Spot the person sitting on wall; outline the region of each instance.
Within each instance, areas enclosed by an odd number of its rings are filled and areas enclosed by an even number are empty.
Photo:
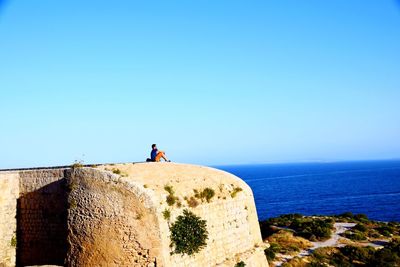
[[[151,157],[146,160],[148,162],[158,162],[162,159],[161,158],[165,160],[163,161],[170,162],[170,160],[166,157],[165,152],[161,151],[158,150],[156,144],[153,144],[152,146]]]

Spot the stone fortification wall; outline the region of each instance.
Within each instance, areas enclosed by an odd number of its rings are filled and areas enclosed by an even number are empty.
[[[19,193],[18,174],[14,173],[5,172],[0,174],[0,266],[14,266],[15,262],[16,252],[16,240],[17,222],[16,218],[17,210],[17,200]]]
[[[212,266],[232,266],[241,261],[245,262],[247,266],[268,266],[263,250],[265,246],[262,241],[252,192],[249,186],[237,177],[225,172],[210,168],[185,164],[165,163],[146,163],[142,164],[121,164],[98,167],[105,171],[119,173],[119,180],[127,184],[133,184],[141,186],[152,201],[159,224],[159,233],[162,250],[163,266],[189,266],[193,267]],[[169,227],[184,210],[188,209],[198,216],[207,221],[207,229],[209,236],[206,247],[198,253],[191,255],[171,254],[170,241],[170,231]],[[209,201],[195,197],[195,191],[200,192],[206,188],[214,190],[215,194]],[[169,205],[166,200],[170,193],[165,190],[166,185],[172,189],[176,204]],[[163,213],[167,210],[171,213],[170,219],[165,219]],[[188,205],[191,198],[196,198],[197,205]]]
[[[103,165],[92,168],[63,168],[0,172],[0,267],[42,265],[85,266],[208,266],[233,266],[242,260],[249,267],[264,267],[268,266],[263,250],[265,245],[262,241],[252,192],[248,185],[238,178],[228,173],[207,167],[170,163],[150,163],[136,164]],[[197,253],[191,256],[171,253],[170,227],[186,209],[207,221],[208,236],[207,245]],[[206,200],[198,194],[206,189],[213,191],[213,196]],[[167,198],[174,199],[174,203],[168,203]],[[165,216],[167,210],[170,216]]]
[[[144,187],[138,188],[119,181],[118,176],[110,173],[87,168],[75,169],[68,182],[70,190],[69,201],[68,226],[70,233],[67,240],[71,244],[67,260],[69,266],[78,266],[82,267],[101,266],[163,266],[162,257],[160,257],[160,240],[157,217],[148,196],[142,193]]]
[[[69,172],[64,169],[56,169],[52,170],[37,170],[23,171],[19,172],[19,185],[20,195],[18,200],[17,225],[17,264],[21,266],[53,264],[56,265],[63,265],[67,249],[66,236],[67,238],[67,194],[65,184],[66,182],[65,177]]]

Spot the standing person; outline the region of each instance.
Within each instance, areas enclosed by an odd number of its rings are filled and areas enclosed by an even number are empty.
[[[161,151],[158,150],[156,144],[153,144],[152,146],[151,157],[151,161],[155,162],[159,162],[161,158],[165,160],[166,162],[170,162],[167,157],[166,158],[165,152]]]

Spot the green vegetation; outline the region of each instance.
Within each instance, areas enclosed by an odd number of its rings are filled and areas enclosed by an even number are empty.
[[[329,265],[334,266],[372,266],[378,266],[383,267],[396,266],[400,265],[400,240],[394,240],[383,248],[377,250],[371,247],[365,247],[347,246],[340,248],[322,248],[316,249],[310,258],[312,265],[306,265],[309,266],[325,266]]]
[[[364,233],[369,229],[364,225],[366,224],[360,223],[356,224],[353,228],[353,230],[356,230]]]
[[[75,160],[73,164],[71,166],[72,169],[79,168],[80,168],[84,167],[83,162],[84,161],[81,161]]]
[[[193,190],[195,194],[194,197],[203,200],[201,201],[206,200],[208,202],[215,196],[215,192],[212,188],[208,188],[208,187],[204,189],[201,192],[196,189]]]
[[[236,197],[237,193],[241,192],[242,190],[243,192],[243,189],[239,187],[235,187],[231,193],[231,197],[234,198]]]
[[[128,175],[128,174],[124,172],[117,168],[113,168],[111,171],[115,174],[119,175],[123,177],[127,177]]]
[[[170,228],[171,236],[171,248],[173,248],[173,253],[180,254],[186,254],[191,255],[198,252],[206,246],[206,242],[208,238],[207,226],[206,221],[197,216],[188,210],[183,210],[183,215],[179,215],[176,221],[172,224]]]
[[[17,239],[15,235],[13,235],[10,241],[10,245],[13,247],[16,247],[17,245]]]
[[[300,214],[288,214],[276,218],[272,218],[260,224],[263,237],[267,237],[268,235],[273,234],[273,230],[271,230],[271,226],[287,227],[295,231],[295,235],[303,237],[311,241],[324,240],[330,238],[332,232],[334,220],[330,218],[319,218],[307,217]]]
[[[284,254],[294,255],[301,250],[305,250],[312,247],[312,243],[304,238],[298,236],[294,236],[293,232],[286,230],[278,230],[276,233],[269,237],[267,239],[271,247],[265,251],[271,258],[274,253],[278,252]]]
[[[385,237],[388,238],[400,235],[400,223],[394,222],[390,222],[388,223],[384,222],[380,222],[369,220],[367,216],[363,214],[355,214],[355,215],[350,212],[347,212],[337,216],[332,216],[339,222],[348,222],[357,223],[355,227],[353,227],[351,231],[347,231],[342,235],[345,237],[356,241],[361,240],[365,240],[369,238],[381,238]]]
[[[349,230],[344,233],[341,235],[351,240],[356,241],[362,241],[367,240],[367,236],[362,232],[357,230]]]
[[[290,226],[292,228],[296,231],[296,234],[305,238],[312,241],[323,240],[329,239],[332,233],[333,225],[333,220],[329,219],[299,219],[293,221]]]
[[[169,195],[166,197],[166,201],[169,206],[173,206],[176,202],[177,201],[177,197],[176,197],[173,195]]]
[[[165,220],[169,221],[171,217],[171,211],[169,209],[165,209],[162,213]]]
[[[396,231],[396,227],[392,225],[388,225],[390,224],[386,225],[383,225],[379,226],[376,230],[382,235],[386,237],[389,237],[397,232],[398,234],[398,231]]]
[[[247,265],[242,261],[241,261],[237,263],[236,262],[235,267],[244,267]]]
[[[363,214],[353,214],[349,212],[334,216],[304,216],[300,214],[292,214],[284,215],[264,221],[260,222],[260,226],[263,238],[268,240],[271,246],[265,250],[265,254],[268,260],[273,261],[276,257],[276,253],[296,256],[287,262],[281,265],[287,267],[342,266],[346,267],[371,266],[400,266],[400,223],[396,222],[380,222],[369,220],[367,216]],[[347,222],[357,224],[353,227],[340,235],[352,241],[343,241],[349,245],[342,247],[324,247],[315,249],[311,255],[307,256],[300,256],[295,252],[306,248],[307,243],[301,241],[301,236],[312,241],[325,239],[331,235],[331,231],[335,222]],[[375,242],[373,241],[381,242],[382,248],[376,248],[368,246],[366,242]]]
[[[164,188],[164,190],[168,192],[170,195],[174,195],[175,191],[174,193],[173,187],[169,185],[165,185]]]
[[[70,181],[69,183],[68,181],[67,188],[68,192],[71,192],[77,188],[77,186],[76,182],[72,181]]]
[[[276,255],[276,253],[280,252],[281,248],[279,244],[275,243],[270,243],[270,247],[264,250],[264,252],[266,256],[268,261],[271,262],[275,259]]]
[[[207,202],[211,202],[210,201],[215,195],[215,191],[213,189],[209,188],[205,188],[202,192],[201,194],[201,198],[205,198]]]
[[[364,214],[354,214],[350,212],[346,212],[340,215],[332,216],[338,219],[338,221],[347,222],[360,223],[358,222],[364,223],[368,223],[369,221],[368,217]]]
[[[114,174],[120,175],[121,174],[121,170],[117,168],[113,168],[112,171]]]
[[[177,204],[177,205],[179,209],[182,205],[180,201],[179,202],[179,198],[174,195],[175,193],[172,186],[169,185],[165,185],[164,188],[164,190],[168,192],[170,194],[166,197],[166,201],[169,206],[173,206],[173,205]]]
[[[69,208],[71,209],[75,209],[77,206],[77,204],[75,200],[73,199],[72,199],[67,203],[69,204]]]

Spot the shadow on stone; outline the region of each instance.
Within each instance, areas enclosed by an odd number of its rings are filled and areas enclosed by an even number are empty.
[[[66,257],[67,249],[67,198],[66,181],[65,178],[46,185],[34,191],[22,194],[17,201],[17,266],[44,265],[64,265],[64,261]]]

